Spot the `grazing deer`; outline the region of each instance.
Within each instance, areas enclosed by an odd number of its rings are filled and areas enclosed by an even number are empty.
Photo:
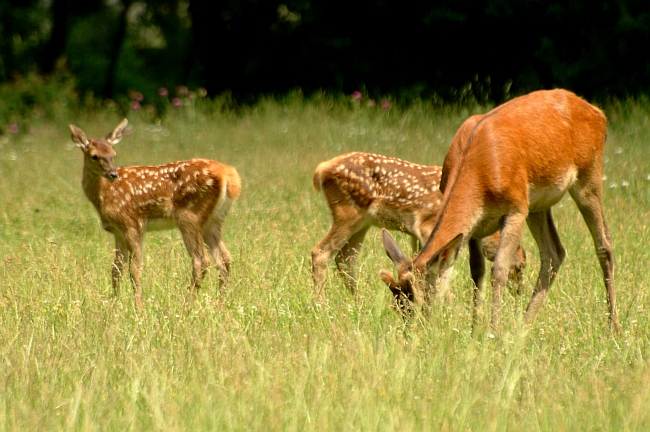
[[[411,235],[414,252],[428,239],[435,225],[443,196],[439,189],[442,167],[422,166],[398,159],[374,154],[356,152],[341,155],[318,165],[313,178],[315,188],[323,193],[331,210],[333,223],[328,233],[312,250],[312,276],[320,293],[324,284],[327,266],[334,253],[336,263],[349,289],[354,292],[356,288],[355,264],[365,236],[371,226],[399,230]],[[510,275],[517,285],[526,262],[525,251],[519,247],[514,254]],[[484,239],[484,251],[489,260],[493,260],[499,241],[499,233]],[[438,282],[437,291],[444,294],[450,275],[450,271]],[[400,290],[393,291],[399,301]]]
[[[553,90],[535,92],[514,99],[485,114],[471,117],[463,123],[453,140],[444,163],[440,187],[444,193],[439,216],[430,238],[420,253],[411,261],[403,255],[388,232],[383,233],[384,248],[398,268],[398,280],[389,272],[383,271],[381,277],[391,287],[416,300],[420,298],[419,273],[428,279],[442,273],[454,263],[461,247],[469,243],[471,273],[475,284],[474,297],[474,326],[481,315],[485,267],[479,241],[496,231],[501,230],[501,238],[492,269],[491,279],[493,287],[492,328],[498,330],[502,300],[502,288],[506,281],[511,257],[519,244],[526,222],[539,248],[541,266],[535,289],[524,318],[527,325],[532,324],[565,257],[565,253],[553,221],[551,208],[568,192],[576,203],[590,231],[603,274],[609,302],[609,318],[612,329],[617,332],[620,328],[616,309],[614,279],[614,264],[611,237],[604,219],[602,204],[602,160],[607,128],[606,117],[601,111],[569,91]]]
[[[241,180],[235,168],[212,160],[195,159],[154,166],[114,167],[115,152],[112,147],[120,142],[128,122],[125,118],[118,126],[103,139],[88,139],[80,128],[70,124],[72,140],[84,153],[84,163],[82,185],[86,195],[98,212],[104,229],[114,234],[116,247],[112,276],[114,295],[118,294],[119,282],[127,255],[137,308],[142,306],[141,282],[143,237],[147,230],[170,229],[177,225],[181,233],[186,247],[192,259],[192,289],[198,290],[211,260],[205,256],[204,241],[219,269],[221,284],[227,280],[232,258],[221,238],[221,226],[232,203],[239,196],[241,189]]]

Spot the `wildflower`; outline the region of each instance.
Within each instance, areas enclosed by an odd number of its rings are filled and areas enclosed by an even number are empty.
[[[188,93],[188,89],[187,86],[181,85],[177,87],[176,90],[177,95],[182,96],[186,95]]]
[[[144,98],[142,94],[143,93],[138,92],[134,92],[133,95],[133,99],[138,102],[142,102]]]
[[[164,97],[168,96],[169,93],[167,88],[163,87],[160,87],[158,90],[158,95],[162,97]]]
[[[184,104],[183,103],[181,99],[176,97],[177,98],[173,98],[171,102],[174,107],[180,107]]]
[[[362,99],[362,95],[360,91],[354,91],[352,94],[353,99],[357,100],[361,100]]]
[[[381,103],[381,108],[384,109],[390,109],[390,103],[388,101],[384,100]]]
[[[136,100],[135,100],[130,103],[130,105],[131,109],[135,111],[136,111],[140,110],[141,106],[139,102]]]
[[[370,107],[375,107],[376,105],[376,101],[374,99],[370,99],[367,103],[367,106]]]
[[[8,133],[9,132],[15,134],[19,133],[20,130],[17,124],[13,123],[12,123],[7,126]]]
[[[190,99],[191,100],[196,98],[196,93],[192,91],[189,91],[187,95],[188,99]]]
[[[621,180],[621,187],[627,187],[631,184],[627,181],[623,180],[622,182]]]
[[[208,93],[206,89],[202,87],[201,87],[197,89],[197,93],[200,98],[206,97]]]

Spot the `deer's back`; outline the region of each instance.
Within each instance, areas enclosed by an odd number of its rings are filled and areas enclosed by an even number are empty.
[[[202,215],[207,218],[220,200],[237,198],[241,185],[238,174],[233,168],[212,160],[200,159],[193,159],[154,166],[134,166],[118,168],[119,178],[111,183],[104,181],[103,198],[104,207],[102,216],[109,220],[114,219],[118,221],[129,220],[135,221],[142,220],[172,219],[174,214],[186,209]],[[229,178],[231,189],[231,198],[227,193]]]
[[[400,159],[368,153],[355,152],[338,156],[319,165],[314,173],[314,184],[317,190],[322,190],[334,214],[341,205],[352,205],[373,225],[410,232],[417,218],[437,214],[442,195],[439,191],[441,168],[414,164]]]
[[[574,94],[564,90],[537,91],[515,99],[496,108],[484,115],[470,118],[467,126],[463,125],[454,139],[445,162],[443,177],[454,183],[463,181],[467,177],[482,189],[479,193],[487,199],[502,200],[527,200],[529,191],[528,186],[532,188],[531,201],[539,200],[541,207],[553,203],[584,172],[601,169],[603,151],[606,135],[606,118],[600,110]]]

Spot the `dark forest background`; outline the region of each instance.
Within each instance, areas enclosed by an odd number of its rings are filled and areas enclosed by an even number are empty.
[[[219,1],[197,0],[0,0],[0,83],[14,83],[31,74],[73,81],[76,91],[98,99],[109,98],[135,90],[149,97],[160,87],[174,88],[179,85],[205,88],[210,96],[229,92],[235,100],[250,101],[263,94],[280,95],[299,88],[306,94],[322,90],[334,93],[361,91],[371,95],[390,95],[399,100],[436,97],[443,100],[452,99],[469,84],[477,99],[498,102],[509,96],[541,88],[566,87],[588,98],[637,96],[650,93],[650,3],[646,0],[582,0],[560,1],[520,0],[448,0],[424,2],[389,0],[294,0],[275,1],[259,0]]]

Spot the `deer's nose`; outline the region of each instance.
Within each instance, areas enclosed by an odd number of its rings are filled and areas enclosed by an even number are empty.
[[[109,172],[108,173],[108,180],[112,181],[116,180],[119,176],[120,175],[116,172],[118,171],[111,171]]]

